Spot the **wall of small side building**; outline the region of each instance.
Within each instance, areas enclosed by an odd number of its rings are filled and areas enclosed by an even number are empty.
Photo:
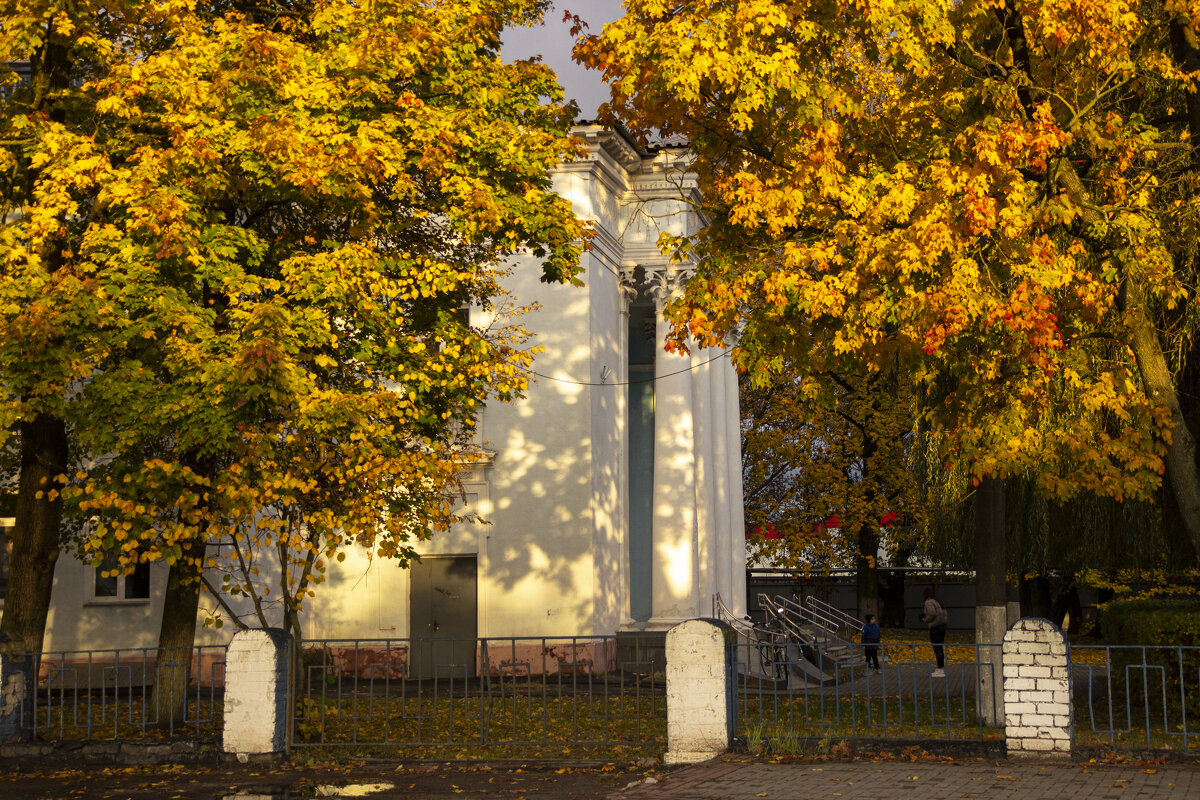
[[[169,569],[163,563],[151,564],[149,599],[119,600],[93,597],[94,568],[65,552],[58,560],[44,650],[48,652],[156,647]],[[405,635],[399,624],[407,625],[407,574],[392,562],[369,558],[363,548],[351,547],[343,564],[333,564],[303,619],[306,637],[379,638]],[[227,612],[221,614],[224,623],[220,629],[203,624],[210,615],[202,612],[197,621],[196,645],[225,644],[236,630]],[[258,627],[250,602],[232,596],[226,599],[252,627]],[[268,622],[278,626],[281,616],[273,601],[274,591],[265,598]],[[201,608],[218,613],[217,603],[202,594]],[[268,586],[276,576],[266,567],[261,576]],[[219,584],[217,572],[208,573]]]

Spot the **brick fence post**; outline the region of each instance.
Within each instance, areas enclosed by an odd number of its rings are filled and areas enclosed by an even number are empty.
[[[1003,643],[1003,677],[1006,744],[1009,757],[1070,757],[1074,736],[1070,669],[1066,639],[1059,627],[1044,619],[1022,618],[1006,633]]]
[[[735,730],[734,692],[736,688],[731,653],[737,639],[736,631],[724,622],[698,619],[684,622],[669,630],[665,639],[668,749],[663,761],[668,764],[695,763],[716,757],[728,749]]]
[[[252,629],[237,632],[231,641],[226,656],[224,710],[223,750],[245,763],[251,756],[282,755],[288,750],[291,656],[292,636],[279,629]]]
[[[32,727],[32,705],[33,693],[30,687],[35,685],[34,668],[36,661],[31,654],[16,656],[0,653],[0,742],[19,740],[28,737]]]

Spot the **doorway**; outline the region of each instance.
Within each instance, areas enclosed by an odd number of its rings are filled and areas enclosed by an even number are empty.
[[[477,556],[426,556],[411,565],[410,624],[410,646],[409,675],[414,678],[465,679],[475,675],[477,624]]]

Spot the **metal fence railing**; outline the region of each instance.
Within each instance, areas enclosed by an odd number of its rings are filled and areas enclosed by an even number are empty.
[[[24,735],[43,741],[190,739],[219,738],[221,732],[225,658],[226,646],[199,646],[165,655],[155,648],[47,652],[36,658],[30,655],[10,657],[20,686],[14,697],[18,697],[17,723]]]
[[[294,653],[293,747],[411,748],[419,754],[483,757],[613,757],[627,752],[656,753],[666,746],[665,662],[663,648],[636,638],[592,636],[461,639],[324,640],[304,642]],[[1004,732],[993,711],[1002,690],[999,646],[947,642],[945,676],[936,675],[932,647],[926,643],[881,643],[879,671],[865,663],[862,645],[846,647],[792,639],[744,625],[733,651],[737,735],[755,749],[787,750],[803,739],[1003,740]],[[43,653],[38,659],[25,658],[24,680],[32,687],[17,712],[23,735],[42,741],[216,740],[222,728],[226,647],[206,646],[164,657],[154,648]],[[1074,740],[1077,747],[1200,751],[1200,646],[1070,646]],[[179,678],[187,667],[186,689]]]
[[[1075,745],[1099,745],[1113,748],[1162,749],[1200,749],[1200,646],[1157,646],[1079,645],[1070,647],[1073,683]]]
[[[956,644],[946,646],[945,676],[938,675],[929,644],[889,643],[879,644],[880,670],[875,670],[864,661],[862,646],[855,646],[850,654],[820,644],[741,641],[735,649],[737,681],[737,731],[753,752],[764,749],[787,752],[803,739],[998,739],[1003,737],[1003,721],[997,721],[993,708],[1002,695],[999,645]]]
[[[440,751],[460,757],[551,756],[580,755],[582,749],[611,754],[628,750],[663,750],[666,742],[666,697],[662,651],[620,641],[614,636],[459,639],[326,640],[305,642],[300,652],[292,740],[293,747],[366,746],[413,748],[425,753]]]

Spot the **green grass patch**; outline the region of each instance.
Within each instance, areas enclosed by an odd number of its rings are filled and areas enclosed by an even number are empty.
[[[757,746],[771,752],[787,753],[788,741],[817,737],[825,739],[866,738],[994,739],[1003,737],[1003,729],[980,726],[974,697],[903,697],[878,695],[826,696],[815,695],[807,698],[756,696],[739,698],[738,715],[739,734],[746,738],[752,750]]]
[[[171,730],[158,727],[156,711],[151,704],[139,697],[119,696],[115,697],[87,695],[75,696],[68,692],[65,698],[55,693],[50,704],[40,697],[36,713],[36,734],[39,741],[122,741],[220,738],[223,725],[223,705],[219,699],[215,702],[208,698],[188,700],[187,722],[175,725]]]
[[[485,694],[445,697],[386,697],[359,695],[301,700],[295,723],[297,747],[326,748],[349,745],[373,747],[380,745],[392,756],[401,750],[429,758],[576,757],[612,758],[666,748],[666,697],[658,693],[635,696],[607,696],[595,693],[548,696],[516,693],[499,696]]]

